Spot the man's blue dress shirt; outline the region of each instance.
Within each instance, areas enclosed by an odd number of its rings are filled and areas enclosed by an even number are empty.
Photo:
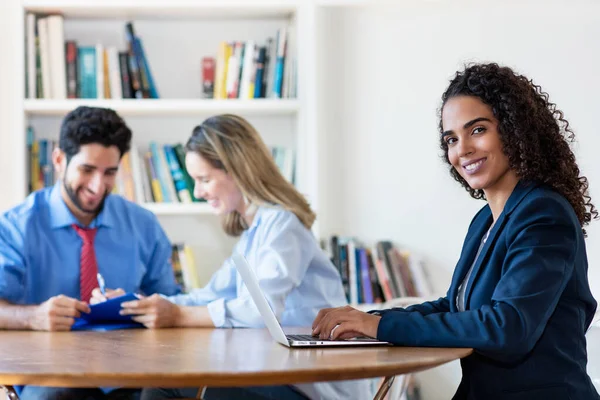
[[[71,213],[62,199],[59,181],[55,186],[32,193],[24,202],[0,215],[0,298],[14,304],[28,305],[41,303],[53,296],[61,294],[74,298],[80,299],[80,256],[82,240],[71,225],[80,223]],[[109,195],[106,199],[102,210],[89,226],[97,229],[94,246],[99,272],[103,275],[107,288],[121,288],[127,292],[138,292],[148,295],[155,293],[170,295],[178,293],[179,289],[175,281],[171,263],[171,245],[153,213],[116,195]]]

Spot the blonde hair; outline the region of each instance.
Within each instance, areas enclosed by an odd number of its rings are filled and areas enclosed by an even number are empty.
[[[222,169],[231,175],[246,200],[255,205],[278,205],[295,214],[302,224],[309,230],[312,226],[316,217],[304,196],[299,193],[293,185],[282,176],[269,150],[254,127],[242,117],[230,114],[224,114],[208,118],[200,125],[194,128],[192,135],[186,145],[186,150],[196,153],[216,168]],[[247,227],[245,221],[238,211],[233,211],[223,217],[222,224],[226,233],[233,236],[239,236]]]

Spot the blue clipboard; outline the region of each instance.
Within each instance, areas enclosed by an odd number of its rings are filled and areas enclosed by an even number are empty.
[[[83,330],[106,331],[120,329],[141,328],[145,326],[132,320],[132,316],[128,315],[120,315],[121,305],[124,302],[140,299],[138,295],[131,293],[130,293],[99,303],[90,306],[91,311],[89,314],[81,313],[81,317],[76,319],[70,330]]]

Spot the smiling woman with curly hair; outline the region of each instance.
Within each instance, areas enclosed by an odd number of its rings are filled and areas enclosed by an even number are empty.
[[[452,98],[459,96],[469,96],[476,97],[489,106],[498,121],[498,133],[510,166],[521,179],[547,184],[567,199],[573,208],[581,225],[586,225],[598,214],[588,194],[588,180],[580,172],[569,143],[574,141],[574,135],[562,113],[549,99],[549,95],[525,76],[515,74],[511,69],[494,64],[472,65],[463,73],[456,76],[442,97],[443,105]],[[481,189],[473,188],[450,163],[447,140],[442,135],[441,144],[445,159],[450,165],[450,174],[468,190],[473,198],[485,200],[485,192]],[[443,122],[440,118],[439,129],[443,133]]]
[[[313,333],[322,337],[340,338],[365,335],[405,346],[471,347],[475,353],[460,361],[464,376],[453,399],[540,399],[600,399],[586,371],[587,359],[585,333],[593,318],[597,304],[590,291],[587,274],[588,264],[585,246],[585,226],[598,214],[588,194],[588,181],[580,172],[568,143],[575,138],[567,122],[543,90],[527,78],[497,64],[474,64],[457,73],[444,93],[439,127],[441,146],[452,176],[468,190],[472,197],[488,201],[471,222],[447,295],[437,300],[409,307],[366,313],[347,307],[321,310],[313,323]]]

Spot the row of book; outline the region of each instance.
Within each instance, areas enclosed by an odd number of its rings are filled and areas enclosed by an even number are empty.
[[[188,203],[202,201],[193,196],[194,183],[185,166],[185,152],[182,143],[160,145],[155,142],[150,142],[148,149],[143,150],[136,145],[132,145],[131,150],[122,157],[121,163],[115,180],[114,193],[119,194],[133,202],[140,203]],[[52,163],[52,151],[56,145],[56,141],[36,138],[32,127],[28,127],[27,138],[29,192],[53,185],[57,178]],[[277,166],[287,180],[294,183],[294,156],[290,149],[283,147],[272,147],[271,152]]]
[[[58,99],[73,98],[159,98],[158,92],[143,47],[141,39],[135,34],[133,23],[129,22],[125,24],[126,50],[121,52],[114,46],[105,46],[99,43],[94,46],[78,46],[76,41],[70,40],[65,41],[63,15],[37,15],[29,12],[26,17],[26,92],[28,98]]]
[[[185,153],[182,143],[172,145],[168,144],[160,145],[152,140],[147,151],[142,151],[138,146],[133,145],[128,153],[124,154],[117,174],[113,193],[119,194],[133,202],[142,203],[154,202],[159,203],[190,203],[200,201],[193,196],[194,183],[185,166]]]
[[[115,192],[134,202],[141,203],[153,202],[158,203],[188,203],[200,201],[193,196],[194,183],[187,171],[185,165],[185,157],[183,145],[179,143],[174,145],[166,144],[161,146],[155,142],[150,142],[149,151],[141,151],[135,144],[128,153],[123,156],[119,170],[116,177]],[[285,147],[273,147],[271,149],[274,160],[287,181],[294,182],[293,154]]]
[[[27,160],[27,168],[26,175],[28,179],[28,191],[31,192],[54,185],[57,178],[52,162],[52,153],[57,144],[57,141],[43,139],[39,140],[35,139],[33,127],[29,126],[26,132]]]
[[[431,283],[423,262],[419,257],[404,250],[400,250],[387,240],[379,241],[372,247],[362,245],[360,241],[353,237],[346,237],[334,235],[330,239],[328,244],[331,260],[339,271],[349,304],[376,303],[385,302],[400,297],[429,297],[432,293]]]
[[[216,59],[209,57],[202,58],[203,97],[219,99],[234,98],[246,99],[259,98],[289,98],[296,97],[296,66],[293,47],[294,29],[282,28],[277,31],[275,38],[269,38],[264,46],[258,46],[254,40],[227,42],[220,42]]]
[[[172,254],[171,261],[176,282],[181,287],[182,291],[187,293],[196,288],[200,287],[194,256],[190,246],[184,243],[174,243],[172,246]]]

